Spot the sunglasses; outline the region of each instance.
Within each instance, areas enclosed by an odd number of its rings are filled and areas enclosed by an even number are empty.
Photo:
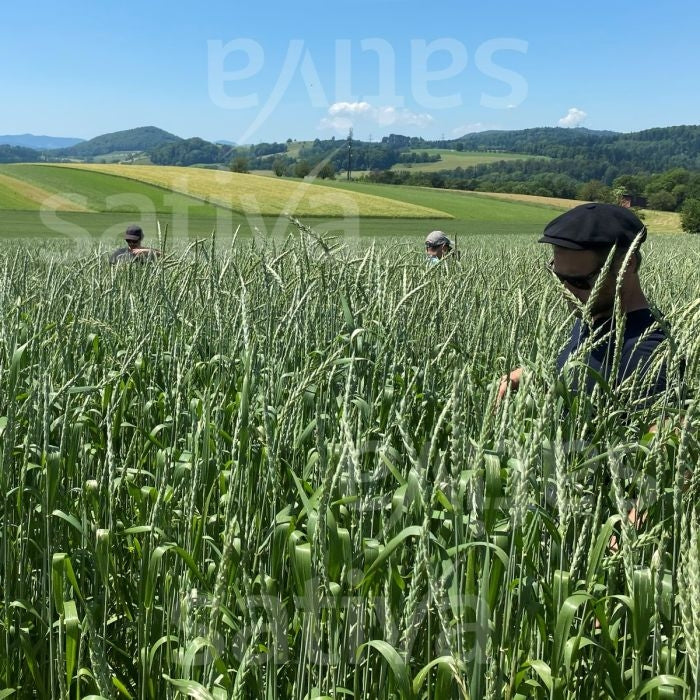
[[[602,265],[597,269],[586,275],[574,276],[566,275],[559,273],[554,270],[554,262],[552,259],[547,266],[550,272],[555,275],[560,282],[568,284],[576,289],[588,291],[593,289],[594,284],[597,277],[605,265]]]

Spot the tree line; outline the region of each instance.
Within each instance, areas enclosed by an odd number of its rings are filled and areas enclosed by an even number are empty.
[[[6,163],[37,162],[41,160],[40,153],[34,149],[20,146],[0,145],[0,163]]]
[[[599,201],[613,201],[620,191],[646,199],[649,208],[665,211],[680,211],[688,199],[700,199],[700,171],[677,167],[657,173],[616,174],[612,179],[600,175],[601,168],[596,169],[593,164],[582,167],[581,172],[587,176],[585,180],[574,177],[551,161],[526,160],[500,163],[432,172],[423,172],[396,170],[370,172],[362,178],[371,182],[490,192],[498,192]]]

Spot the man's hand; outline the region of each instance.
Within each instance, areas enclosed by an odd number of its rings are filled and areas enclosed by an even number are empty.
[[[131,250],[132,254],[133,254],[137,257],[158,257],[162,255],[161,251],[156,249],[150,248],[136,248]]]
[[[509,385],[511,391],[517,391],[522,377],[523,371],[521,367],[519,367],[511,371],[508,375],[504,375],[501,379],[497,395],[496,404],[500,403],[507,393]]]

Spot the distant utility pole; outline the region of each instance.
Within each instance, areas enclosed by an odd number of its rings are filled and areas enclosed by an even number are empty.
[[[347,141],[348,155],[347,178],[348,182],[351,178],[351,171],[352,161],[351,150],[352,144],[353,130],[351,126],[348,134]]]
[[[369,137],[369,142],[372,143],[372,135],[370,132]]]

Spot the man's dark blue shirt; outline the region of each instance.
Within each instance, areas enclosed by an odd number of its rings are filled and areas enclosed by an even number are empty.
[[[591,369],[603,376],[610,385],[616,386],[639,370],[639,375],[645,375],[651,370],[653,353],[662,341],[667,338],[667,334],[648,308],[629,312],[625,316],[625,324],[620,355],[620,361],[616,377],[611,377],[615,352],[616,332],[614,318],[596,320],[591,327],[579,319],[575,322],[569,342],[559,355],[557,361],[557,369],[560,373],[567,359],[593,334],[594,344],[585,364]],[[663,367],[655,371],[655,376],[644,378],[644,396],[652,396],[663,391],[666,387],[666,373]],[[586,387],[589,392],[594,388],[595,378],[589,374],[585,381]]]

